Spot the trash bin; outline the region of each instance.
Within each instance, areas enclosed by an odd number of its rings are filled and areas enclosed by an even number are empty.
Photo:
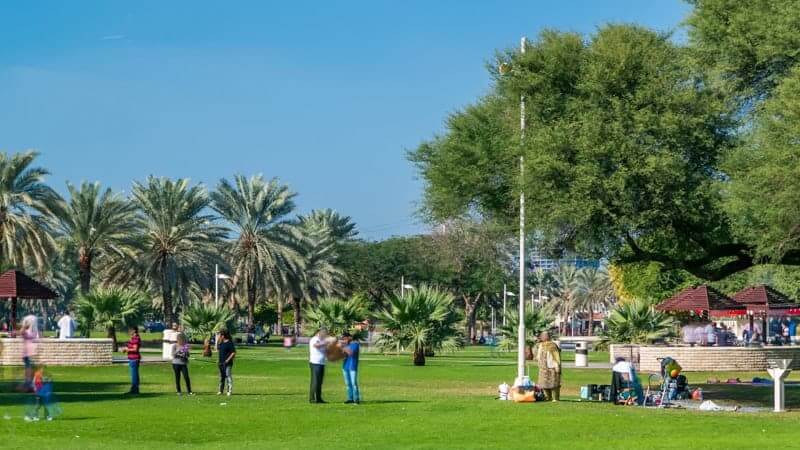
[[[588,367],[588,343],[579,341],[575,345],[575,367]]]

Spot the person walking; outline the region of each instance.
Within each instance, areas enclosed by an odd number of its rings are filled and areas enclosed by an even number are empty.
[[[309,401],[312,403],[326,403],[322,398],[322,387],[324,376],[326,360],[327,342],[327,328],[320,328],[309,341],[309,363],[311,375],[310,386],[310,392]]]
[[[24,370],[24,389],[29,392],[33,392],[34,388],[33,383],[34,365],[38,350],[37,343],[39,338],[38,323],[38,318],[34,315],[28,315],[23,318],[21,330],[21,334],[23,339],[23,350],[22,355]]]
[[[360,404],[360,392],[358,384],[358,369],[360,350],[360,344],[352,338],[350,333],[346,332],[342,334],[341,343],[341,347],[343,352],[347,355],[344,360],[342,368],[347,392],[347,399],[346,404]]]
[[[182,392],[181,387],[181,376],[182,374],[186,387],[187,395],[193,395],[188,367],[190,354],[190,347],[183,333],[178,333],[176,340],[176,344],[173,350],[173,354],[172,365],[174,373],[176,389],[178,396],[180,396]]]
[[[221,395],[225,390],[226,382],[227,384],[227,396],[232,396],[232,370],[233,364],[236,354],[236,350],[230,334],[228,330],[222,330],[219,335],[218,341],[218,365],[220,377],[219,388],[217,395]]]
[[[69,311],[65,311],[64,315],[60,318],[57,324],[59,328],[59,339],[68,339],[72,338],[76,327],[73,319]]]
[[[549,333],[545,331],[540,334],[536,358],[538,363],[538,384],[544,390],[547,400],[555,402],[560,400],[560,389],[561,385],[560,380],[561,370],[560,349],[557,344],[551,341]]]
[[[130,337],[125,350],[127,354],[131,383],[131,387],[128,394],[132,395],[136,395],[140,393],[139,389],[140,383],[139,368],[141,360],[141,352],[140,354],[141,340],[139,334],[138,327],[135,326],[130,329]]]

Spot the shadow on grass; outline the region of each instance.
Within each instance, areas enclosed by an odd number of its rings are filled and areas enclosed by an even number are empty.
[[[414,400],[373,400],[371,401],[361,401],[362,406],[363,405],[378,404],[396,404],[417,403],[421,403],[420,401]]]
[[[771,408],[773,404],[774,389],[773,385],[729,384],[691,384],[692,388],[701,388],[703,392],[703,399],[709,400],[739,403],[744,406],[755,406]],[[792,409],[800,408],[800,390],[800,386],[787,386],[786,407]]]
[[[126,383],[110,382],[58,382],[54,384],[56,398],[59,403],[131,400],[139,398],[150,398],[164,395],[160,393],[144,393],[136,395],[130,395],[123,392],[130,386]],[[26,404],[32,398],[32,394],[17,391],[18,384],[10,382],[0,383],[0,406]]]
[[[133,401],[144,398],[153,398],[163,396],[163,394],[157,393],[144,393],[136,395],[130,395],[123,393],[89,394],[61,393],[57,392],[55,394],[57,403],[63,404],[79,402],[98,402],[128,400]],[[6,406],[25,405],[29,403],[32,398],[32,394],[16,394],[0,394],[0,407]]]

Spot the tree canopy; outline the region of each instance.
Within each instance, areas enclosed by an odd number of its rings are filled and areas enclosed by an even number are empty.
[[[526,220],[553,246],[607,258],[622,265],[656,263],[659,271],[680,271],[702,280],[719,280],[762,263],[800,264],[800,230],[796,158],[800,157],[800,103],[796,100],[800,82],[799,69],[792,69],[798,54],[795,29],[800,7],[797,1],[768,1],[747,2],[698,0],[688,21],[690,43],[678,44],[669,35],[634,25],[608,24],[589,36],[545,30],[521,52],[512,50],[497,54],[497,64],[509,70],[489,69],[495,83],[489,94],[447,118],[446,131],[409,153],[425,184],[425,209],[432,218],[441,220],[463,214],[478,214],[512,226],[518,213],[518,193],[526,193]],[[525,101],[525,136],[519,131],[520,98]],[[524,156],[524,174],[520,178],[519,157]],[[750,63],[739,57],[747,53]]]

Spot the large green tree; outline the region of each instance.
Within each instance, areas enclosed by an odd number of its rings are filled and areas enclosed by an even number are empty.
[[[669,37],[637,26],[607,24],[588,39],[572,33],[545,32],[522,53],[509,51],[498,57],[509,70],[505,74],[495,73],[496,87],[488,97],[449,118],[447,133],[421,146],[409,156],[415,162],[426,184],[426,207],[437,218],[473,211],[512,224],[517,213],[516,198],[522,188],[528,198],[527,219],[552,243],[588,254],[608,256],[623,261],[657,261],[669,267],[684,269],[703,278],[717,279],[753,265],[747,245],[737,241],[721,206],[719,186],[719,161],[730,145],[731,121],[719,92],[708,87],[703,73],[688,63],[688,51],[672,42]],[[526,133],[522,141],[517,137],[519,97],[526,99]],[[518,158],[525,156],[524,183],[520,183]]]

